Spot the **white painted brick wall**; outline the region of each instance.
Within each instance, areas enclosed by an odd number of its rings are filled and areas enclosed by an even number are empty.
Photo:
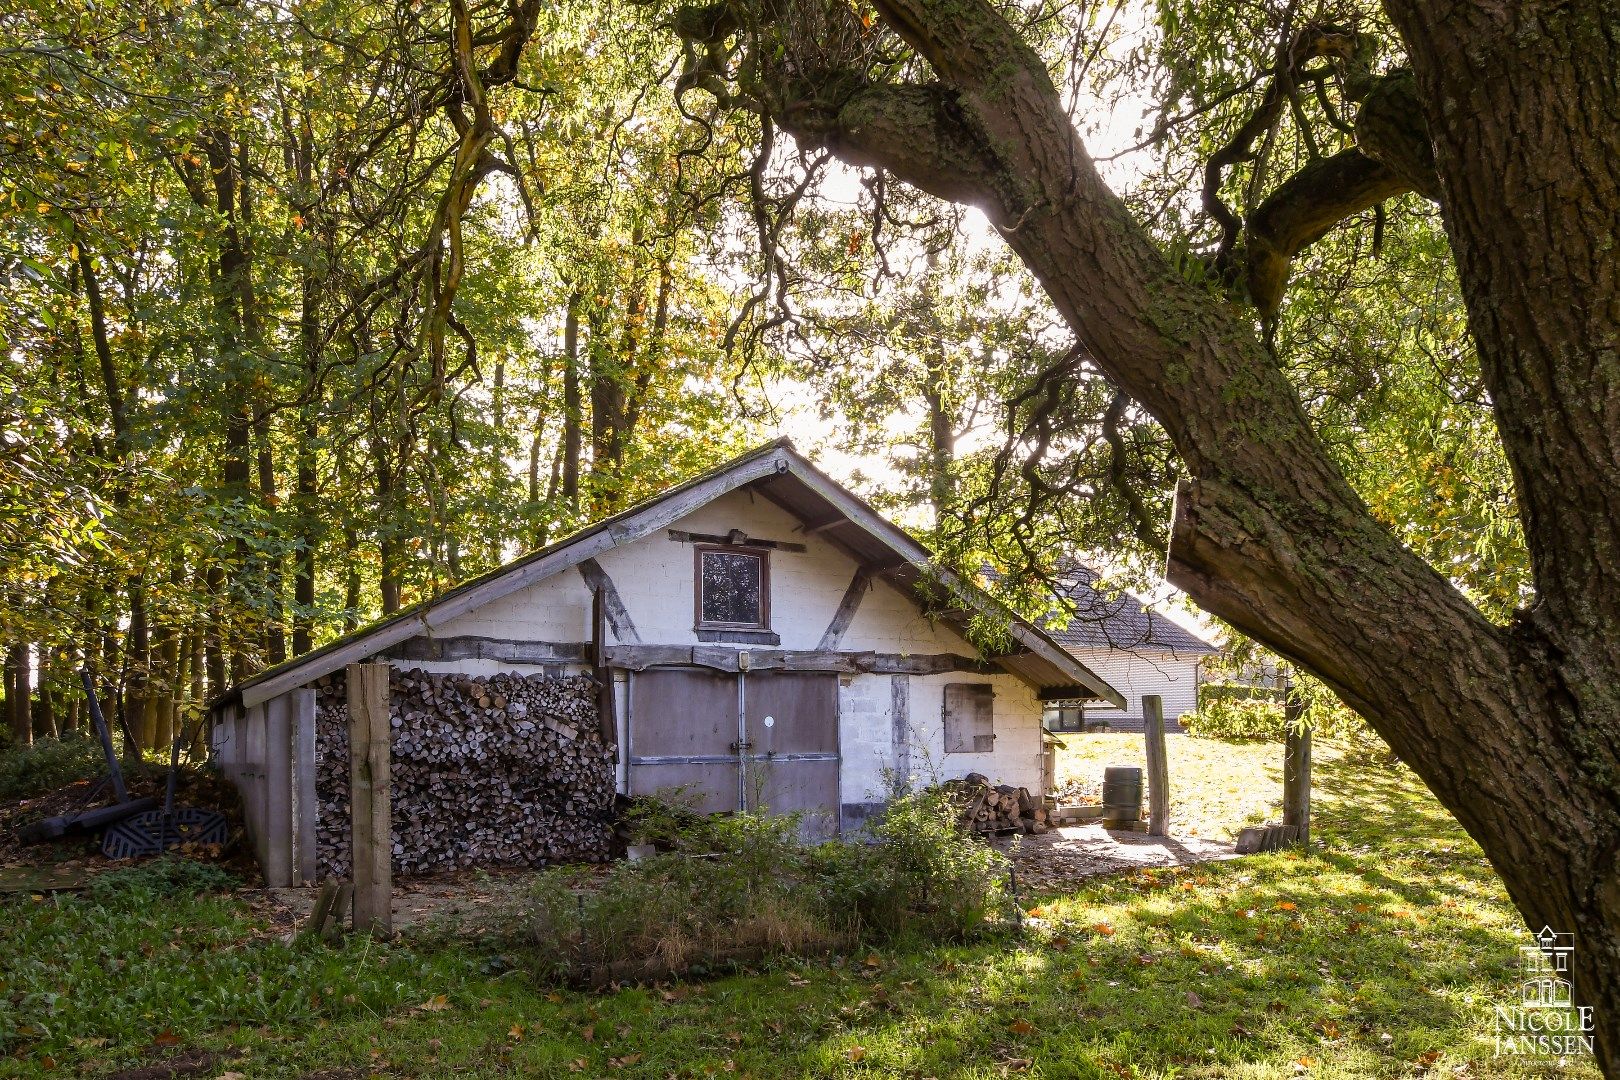
[[[1117,722],[1124,720],[1141,722],[1141,697],[1156,694],[1162,697],[1165,718],[1169,720],[1196,709],[1200,658],[1151,652],[1072,647],[1068,650],[1089,668],[1125,696],[1128,708],[1123,710],[1104,705],[1087,705],[1086,718]]]
[[[910,716],[915,744],[910,754],[912,773],[925,782],[979,771],[996,781],[1037,789],[1041,778],[1040,743],[1041,706],[1033,691],[1014,676],[958,674],[910,677]],[[805,553],[774,551],[770,555],[771,627],[780,637],[782,650],[815,650],[855,571],[855,563],[824,537],[797,533],[798,519],[747,491],[728,494],[691,513],[671,527],[688,532],[722,534],[740,528],[751,537],[804,543]],[[699,645],[694,629],[694,560],[692,544],[671,541],[665,529],[602,554],[597,561],[612,578],[643,644]],[[590,640],[591,594],[577,570],[568,570],[451,621],[437,635],[566,642]],[[893,736],[891,675],[875,674],[844,677],[840,690],[843,803],[878,801],[884,792],[882,769],[897,765]],[[880,581],[868,592],[840,647],[844,649],[913,655],[951,653],[973,658],[977,651],[950,628],[927,620],[907,595]],[[943,685],[987,679],[995,684],[995,752],[988,754],[943,754]],[[400,661],[398,666],[482,674],[503,670],[541,670],[536,666],[470,660],[453,662]],[[736,646],[756,653],[768,646]]]

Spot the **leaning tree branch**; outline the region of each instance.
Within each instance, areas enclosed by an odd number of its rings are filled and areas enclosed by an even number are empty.
[[[1512,645],[1462,595],[1374,519],[1319,441],[1291,384],[1227,293],[1184,277],[1096,172],[1041,58],[987,0],[878,0],[879,14],[932,66],[938,85],[807,86],[777,114],[782,127],[861,164],[877,165],[936,195],[979,203],[1038,280],[1103,373],[1164,426],[1189,472],[1180,487],[1169,555],[1170,577],[1210,611],[1315,671],[1370,717],[1406,761],[1438,760],[1457,732],[1457,686],[1481,688],[1467,707],[1501,713],[1499,672],[1513,664]],[[1425,779],[1454,807],[1466,803],[1455,776],[1425,768]],[[1471,825],[1512,834],[1516,823],[1475,819]],[[1273,209],[1279,225],[1299,219]],[[1388,678],[1392,665],[1404,673],[1399,683]],[[1356,610],[1354,623],[1332,613]],[[783,49],[792,65],[794,41]]]
[[[1389,168],[1353,147],[1305,166],[1271,192],[1246,221],[1241,264],[1234,267],[1262,319],[1269,322],[1280,306],[1293,256],[1350,218],[1412,189],[1408,182]]]

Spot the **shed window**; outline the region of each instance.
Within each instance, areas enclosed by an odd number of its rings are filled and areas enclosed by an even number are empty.
[[[1082,706],[1071,704],[1048,706],[1045,715],[1045,722],[1049,730],[1056,732],[1083,732],[1085,720]]]
[[[700,548],[697,552],[697,623],[700,628],[727,629],[768,629],[768,567],[766,553],[758,550],[744,551],[722,548]]]
[[[945,685],[943,710],[944,730],[944,745],[946,753],[988,753],[994,750],[993,706],[994,692],[991,684],[969,683],[955,683]]]

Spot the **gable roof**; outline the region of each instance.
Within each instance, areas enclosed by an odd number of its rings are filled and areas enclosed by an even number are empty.
[[[1161,652],[1190,656],[1216,654],[1220,649],[1145,606],[1139,598],[1129,592],[1105,593],[1096,587],[1101,575],[1089,567],[1077,565],[1063,574],[1061,593],[1075,605],[1075,616],[1061,629],[1046,628],[1053,639],[1066,646]]]
[[[575,566],[603,552],[654,533],[724,494],[747,487],[799,519],[805,533],[816,533],[914,600],[916,585],[926,577],[938,581],[954,595],[957,605],[935,614],[961,630],[974,615],[987,615],[1006,623],[1012,644],[1007,650],[981,653],[1033,686],[1045,697],[1101,699],[1124,707],[1120,693],[1071,655],[1045,629],[1017,616],[974,585],[935,564],[929,549],[816,467],[784,438],[767,443],[558,541],[237,684],[211,703],[255,705],[411,638],[429,636],[460,615]]]

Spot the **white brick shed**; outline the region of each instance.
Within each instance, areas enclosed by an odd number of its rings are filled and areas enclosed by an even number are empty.
[[[1128,592],[1105,592],[1098,589],[1099,575],[1088,567],[1076,566],[1063,576],[1064,593],[1077,613],[1062,629],[1051,629],[1051,637],[1123,695],[1125,706],[1109,701],[1074,702],[1052,710],[1048,725],[1059,731],[1079,731],[1083,723],[1105,721],[1113,731],[1142,731],[1142,697],[1155,694],[1161,698],[1167,726],[1174,731],[1177,718],[1196,709],[1203,661],[1221,650],[1147,606],[1140,598]]]
[[[312,682],[357,661],[385,659],[396,666],[466,674],[591,672],[603,685],[601,731],[617,747],[619,791],[642,795],[681,785],[712,811],[757,806],[810,812],[829,834],[854,828],[884,801],[888,775],[914,776],[925,782],[979,772],[997,781],[1039,790],[1043,774],[1042,720],[1045,701],[1078,699],[1124,705],[1122,694],[1044,630],[1003,610],[983,592],[936,566],[924,546],[820,471],[784,440],[768,444],[535,553],[240,684],[213,704],[216,758],[243,791],[249,826],[271,885],[307,879],[316,811],[310,796]],[[992,613],[1008,626],[1005,648],[980,648],[964,635],[968,620]],[[939,601],[925,608],[924,582]]]

